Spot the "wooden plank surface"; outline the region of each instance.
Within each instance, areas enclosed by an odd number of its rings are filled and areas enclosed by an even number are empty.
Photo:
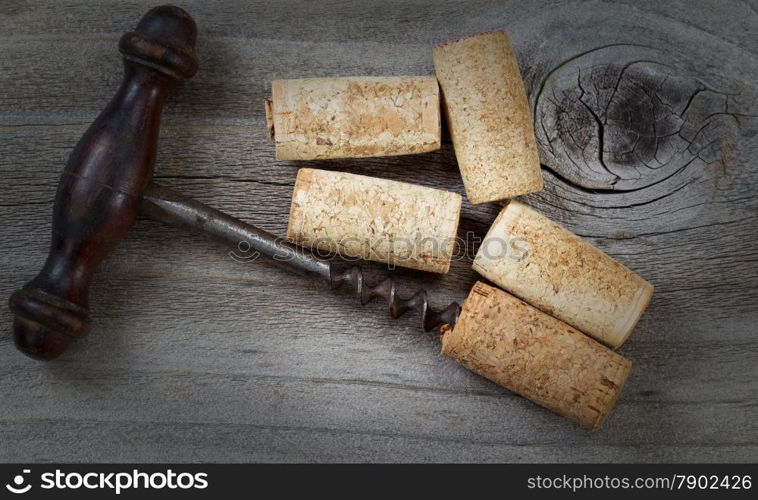
[[[277,161],[267,136],[262,103],[273,79],[322,76],[432,74],[432,44],[487,29],[505,28],[513,39],[534,114],[546,189],[523,200],[633,268],[657,287],[650,308],[621,352],[635,363],[615,411],[601,430],[591,433],[495,386],[439,356],[436,337],[420,332],[415,316],[392,321],[379,303],[362,308],[346,293],[332,294],[261,261],[237,262],[223,246],[143,218],[98,274],[93,292],[94,332],[56,363],[42,364],[25,358],[12,347],[9,311],[0,310],[0,461],[582,461],[607,462],[684,461],[755,461],[758,457],[758,228],[758,41],[758,5],[754,2],[574,2],[559,0],[544,2],[350,2],[180,2],[198,20],[201,70],[171,98],[163,120],[157,177],[161,182],[278,234],[285,234],[291,189],[300,163]],[[116,42],[152,4],[132,1],[78,2],[6,0],[0,3],[0,292],[5,297],[37,273],[47,252],[52,199],[59,174],[73,145],[111,96],[122,76]],[[464,193],[450,145],[436,153],[408,157],[312,162],[308,165],[418,183]],[[397,271],[404,292],[424,285],[436,306],[463,299],[475,278],[469,257],[457,260],[446,277]],[[473,206],[464,201],[460,233],[482,237],[499,210],[497,205]],[[366,265],[372,274],[382,274],[381,265]]]

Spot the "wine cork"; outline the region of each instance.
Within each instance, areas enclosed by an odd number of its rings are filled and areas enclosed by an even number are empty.
[[[272,99],[266,102],[266,112],[269,131],[275,141],[277,158],[283,160],[307,160],[333,158],[352,158],[423,153],[439,149],[441,140],[439,89],[436,78],[429,76],[409,76],[405,77],[355,77],[276,80],[272,82]]]
[[[442,91],[448,126],[468,199],[474,204],[501,200],[541,190],[543,183],[530,110],[515,54],[504,31],[492,31],[436,45],[433,50],[434,66]]]
[[[540,311],[502,290],[477,282],[463,305],[459,319],[454,327],[443,326],[441,339],[442,347],[441,354],[455,360],[474,372],[538,404],[591,429],[598,429],[606,419],[614,405],[631,369],[631,362],[615,352],[596,342],[570,326]]]
[[[462,196],[454,193],[406,183],[346,173],[303,168],[299,170],[292,198],[287,237],[292,241],[328,252],[436,273],[446,273],[449,269],[456,238]]]
[[[633,272],[589,243],[520,202],[510,201],[501,211],[483,241],[474,259],[473,268],[489,280],[541,310],[569,324],[614,349],[624,343],[647,307],[653,292],[653,286]]]

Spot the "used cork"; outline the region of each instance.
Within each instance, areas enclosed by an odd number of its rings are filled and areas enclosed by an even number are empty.
[[[629,269],[589,243],[520,202],[510,201],[496,219],[482,243],[474,260],[473,268],[482,275],[501,287],[541,310],[569,324],[614,349],[625,342],[647,307],[653,292],[653,286]]]
[[[272,81],[272,99],[266,102],[266,113],[269,133],[275,141],[277,158],[283,160],[308,160],[334,158],[353,158],[423,153],[440,149],[441,138],[439,88],[436,78],[429,76],[407,76],[403,77],[354,77],[278,80]]]
[[[462,199],[458,194],[417,185],[353,174],[304,168],[299,170],[293,193],[287,236],[292,241],[327,252],[436,273],[448,272],[454,248]]]
[[[504,31],[492,31],[436,45],[433,50],[434,66],[443,93],[443,103],[452,140],[468,199],[474,204],[501,200],[541,190],[543,182],[531,115],[524,86],[514,51]]]
[[[572,327],[542,312],[502,290],[477,282],[464,303],[459,320],[453,328],[443,327],[441,340],[442,346],[441,354],[455,360],[476,373],[538,404],[591,429],[598,429],[609,415],[630,372],[631,362],[615,352],[591,339]]]

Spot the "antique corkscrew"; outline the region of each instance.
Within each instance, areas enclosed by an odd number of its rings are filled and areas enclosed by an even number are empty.
[[[412,310],[420,311],[424,330],[428,331],[439,325],[456,323],[461,307],[455,302],[440,312],[430,309],[424,289],[407,299],[400,298],[393,280],[387,279],[374,286],[364,283],[363,272],[356,266],[338,272],[330,261],[317,258],[307,250],[164,187],[149,183],[154,171],[161,110],[166,98],[178,83],[193,76],[198,66],[194,50],[197,32],[193,18],[177,7],[163,6],[152,9],[140,21],[135,31],[125,34],[119,42],[125,69],[123,81],[115,96],[82,137],[72,152],[59,183],[53,210],[52,240],[49,255],[40,273],[9,299],[14,315],[14,341],[19,350],[35,359],[52,360],[61,355],[73,341],[87,334],[90,328],[89,289],[95,270],[131,228],[140,209],[149,217],[201,230],[233,245],[246,242],[252,250],[273,258],[283,266],[320,279],[334,289],[348,284],[365,304],[377,297],[386,298],[393,318]]]

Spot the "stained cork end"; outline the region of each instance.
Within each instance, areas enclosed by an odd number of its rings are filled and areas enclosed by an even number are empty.
[[[275,135],[275,131],[273,115],[273,101],[269,99],[264,100],[265,114],[268,134],[270,139],[274,141]]]

